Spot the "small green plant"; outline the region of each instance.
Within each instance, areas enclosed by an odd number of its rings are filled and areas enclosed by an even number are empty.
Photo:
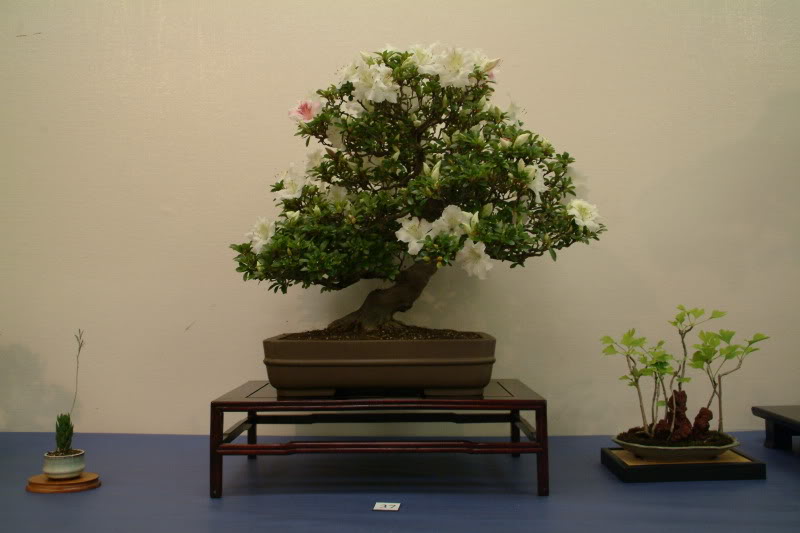
[[[67,455],[73,452],[72,445],[72,440],[74,429],[71,419],[71,415],[74,408],[77,397],[78,387],[78,378],[80,355],[85,342],[83,336],[83,330],[79,329],[75,337],[77,345],[76,361],[75,390],[72,405],[69,413],[62,413],[57,416],[55,429],[56,435],[56,451],[51,453],[58,455]]]
[[[703,308],[688,308],[679,304],[677,315],[668,323],[676,328],[681,344],[681,356],[677,358],[666,352],[663,340],[647,348],[647,337],[636,337],[636,329],[630,329],[617,340],[609,336],[602,337],[601,341],[605,346],[603,353],[607,355],[623,355],[629,372],[619,378],[636,390],[642,419],[642,426],[637,432],[646,436],[672,442],[692,441],[702,441],[709,438],[708,427],[713,414],[710,410],[714,397],[718,399],[718,433],[723,432],[722,401],[722,378],[741,368],[747,355],[759,350],[752,345],[770,338],[758,332],[743,344],[733,344],[734,331],[724,330],[716,332],[702,331],[698,333],[699,343],[692,346],[696,350],[690,359],[686,336],[699,325],[726,316],[724,311],[714,310],[708,316]],[[703,370],[711,383],[712,391],[706,406],[700,410],[692,425],[686,417],[686,395],[682,385],[692,379],[685,374],[687,366]],[[652,393],[649,397],[649,409],[646,409],[642,378],[650,378],[652,382]],[[736,367],[724,367],[728,361],[736,362]],[[659,413],[663,407],[663,419]]]
[[[70,415],[69,413],[57,415],[56,426],[56,451],[64,454],[68,453],[72,448],[73,426]]]

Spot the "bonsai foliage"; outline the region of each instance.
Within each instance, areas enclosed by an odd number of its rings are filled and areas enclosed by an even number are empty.
[[[72,452],[72,440],[74,428],[71,419],[77,397],[78,387],[79,363],[81,352],[85,342],[83,338],[83,330],[78,329],[78,333],[74,336],[77,344],[75,386],[75,391],[71,408],[69,413],[64,413],[57,416],[56,425],[56,449],[55,454],[65,455]]]
[[[700,332],[699,337],[701,342],[693,346],[698,350],[694,352],[690,365],[705,372],[712,386],[712,391],[706,407],[710,408],[715,396],[717,397],[718,421],[718,431],[723,431],[723,406],[722,402],[723,394],[723,378],[741,368],[745,358],[750,354],[760,349],[752,345],[770,338],[760,333],[754,334],[744,345],[732,343],[735,332],[728,330],[720,330],[716,332]],[[737,366],[731,368],[729,364],[723,372],[723,367],[730,361]]]
[[[667,394],[664,380],[669,376],[671,384],[679,372],[672,366],[673,356],[666,352],[663,347],[665,342],[661,341],[650,347],[646,347],[647,337],[636,337],[636,329],[630,329],[617,341],[609,336],[604,336],[601,340],[606,346],[602,352],[607,355],[619,354],[624,356],[629,372],[619,378],[635,389],[637,393],[642,421],[642,427],[648,436],[653,436],[659,408],[666,405]],[[647,393],[643,393],[642,378],[650,378],[652,382],[652,394],[648,400],[649,408],[646,408],[645,398]],[[680,383],[691,378],[678,377]]]
[[[61,414],[57,416],[55,432],[56,430],[56,452],[64,454],[68,453],[72,448],[73,427],[70,414]]]
[[[768,338],[764,334],[757,333],[743,345],[731,343],[736,332],[725,330],[717,332],[699,331],[698,336],[701,342],[692,346],[696,349],[690,360],[687,345],[687,335],[698,325],[725,316],[726,312],[714,310],[707,316],[704,309],[698,308],[689,309],[679,304],[677,315],[668,323],[676,328],[681,344],[682,353],[679,359],[664,351],[665,341],[661,340],[647,349],[646,337],[637,337],[634,329],[629,330],[616,340],[609,336],[602,337],[601,341],[605,346],[603,353],[607,355],[623,355],[629,372],[619,378],[636,389],[642,420],[641,430],[646,436],[676,442],[691,440],[702,440],[708,437],[709,422],[713,417],[710,407],[715,395],[718,399],[718,432],[723,432],[722,405],[722,378],[740,368],[746,356],[758,350],[753,345]],[[685,376],[687,366],[703,370],[712,384],[712,393],[706,406],[701,409],[692,425],[686,417],[686,394],[682,386],[692,378]],[[642,378],[650,378],[652,389],[650,397],[642,388]],[[736,366],[722,371],[726,362],[735,360]],[[649,409],[644,406],[648,397]],[[663,407],[663,419],[659,413]]]
[[[393,314],[410,308],[437,269],[456,264],[482,280],[497,259],[520,267],[529,258],[549,254],[555,261],[557,251],[578,242],[588,243],[604,231],[595,207],[581,199],[568,199],[576,193],[567,169],[574,160],[567,152],[560,153],[543,137],[523,126],[514,109],[504,111],[491,104],[498,59],[490,59],[479,52],[433,46],[365,53],[340,71],[338,81],[298,104],[289,114],[297,123],[297,133],[311,148],[305,166],[291,165],[272,188],[281,212],[276,220],[260,218],[244,243],[232,245],[244,280],[268,281],[270,290],[285,292],[290,285],[319,286],[323,291],[343,289],[363,279],[381,279],[395,285],[371,292],[360,309],[330,325],[337,329],[373,329],[397,325]]]

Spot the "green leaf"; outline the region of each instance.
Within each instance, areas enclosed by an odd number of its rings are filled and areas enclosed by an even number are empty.
[[[631,379],[630,376],[626,375],[624,375],[617,378],[620,380],[629,380]]]
[[[632,340],[631,346],[634,347],[642,347],[646,345],[647,339],[644,337],[639,337],[641,338],[636,338]]]
[[[725,347],[720,350],[720,355],[724,357],[727,360],[733,359],[737,357],[743,350],[741,346],[733,344],[735,345],[730,345]]]
[[[635,333],[635,329],[630,329],[623,335],[620,341],[621,344],[627,347],[631,346],[634,340]]]
[[[723,311],[717,310],[713,310],[710,316],[711,319],[714,319],[724,317],[727,313]]]
[[[613,338],[609,336],[604,336],[601,338],[601,342],[605,344],[613,344],[614,342]]]
[[[663,407],[667,405],[667,402],[662,400],[656,402],[656,405],[660,407]]]
[[[734,331],[726,330],[719,330],[718,335],[725,343],[730,344],[731,341],[735,333]]]
[[[551,248],[549,249],[549,253],[553,261],[556,261],[557,259],[557,255],[555,250]]]
[[[678,377],[677,380],[680,383],[687,383],[691,381],[691,378],[689,377]]]
[[[761,333],[756,333],[749,342],[752,344],[765,340],[771,338]]]
[[[619,353],[613,345],[607,345],[602,351],[602,353],[607,355],[611,355]]]

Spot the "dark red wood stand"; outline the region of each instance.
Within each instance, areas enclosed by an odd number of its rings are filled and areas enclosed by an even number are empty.
[[[546,400],[516,379],[492,380],[484,390],[483,396],[465,397],[426,397],[416,394],[387,396],[356,395],[319,398],[278,398],[277,391],[265,381],[250,381],[211,402],[210,417],[210,497],[221,498],[223,455],[245,455],[252,460],[258,455],[284,455],[298,453],[389,453],[408,452],[431,453],[473,453],[510,454],[516,458],[522,453],[537,453],[537,471],[538,495],[547,496],[549,490]],[[511,429],[509,442],[477,442],[465,440],[421,441],[366,440],[362,441],[297,441],[282,443],[257,443],[257,424],[304,424],[323,423],[398,422],[508,423]],[[226,411],[247,413],[246,417],[224,432],[223,416]],[[535,411],[535,428],[520,416],[520,411]],[[233,443],[234,439],[247,430],[247,444]],[[520,442],[521,433],[529,440]]]

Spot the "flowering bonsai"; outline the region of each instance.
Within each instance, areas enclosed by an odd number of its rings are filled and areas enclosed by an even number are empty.
[[[714,310],[708,316],[703,308],[688,309],[681,304],[674,319],[668,322],[677,330],[681,345],[681,355],[677,358],[667,352],[663,339],[648,347],[646,337],[637,337],[635,329],[630,329],[617,340],[609,336],[602,337],[601,341],[605,346],[603,353],[607,355],[623,355],[629,372],[619,378],[636,390],[642,420],[642,424],[618,435],[618,441],[637,444],[680,447],[728,445],[736,441],[723,433],[722,378],[740,369],[747,356],[759,350],[754,344],[770,338],[758,332],[741,344],[732,342],[736,332],[728,330],[698,332],[699,343],[692,345],[695,350],[690,358],[687,343],[687,335],[700,324],[726,316],[726,312]],[[686,376],[687,367],[702,370],[711,384],[711,392],[707,404],[699,409],[693,423],[687,417],[687,395],[682,386],[692,378]],[[710,431],[710,422],[714,417],[711,407],[715,396],[717,400],[717,431]],[[652,395],[643,390],[643,380],[651,382]]]
[[[494,260],[506,261],[516,268],[532,257],[548,254],[555,260],[557,251],[578,242],[588,243],[604,231],[595,207],[582,199],[568,199],[576,193],[569,174],[570,154],[557,152],[545,138],[524,127],[513,108],[505,111],[490,103],[499,62],[478,52],[435,46],[365,53],[340,71],[338,81],[298,104],[289,113],[310,150],[305,167],[291,165],[272,188],[281,212],[276,220],[260,217],[244,243],[231,245],[238,254],[235,259],[245,280],[268,281],[270,290],[285,292],[291,285],[318,286],[324,291],[341,290],[363,279],[380,279],[392,285],[371,291],[359,309],[329,324],[330,331],[364,331],[403,327],[393,315],[410,309],[436,270],[457,263],[470,275],[484,279]]]

